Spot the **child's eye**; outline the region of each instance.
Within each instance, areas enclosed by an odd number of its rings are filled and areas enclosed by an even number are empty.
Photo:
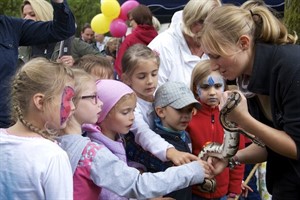
[[[145,75],[140,75],[136,78],[140,79],[144,79],[145,77]]]
[[[128,111],[123,111],[122,114],[124,115],[126,115],[130,112]]]
[[[208,89],[210,86],[207,84],[203,84],[205,85],[201,85],[200,88],[203,89]]]
[[[154,77],[156,77],[158,75],[158,71],[154,71],[154,73],[153,71],[151,75]]]
[[[222,87],[224,85],[220,83],[217,84],[215,84],[214,87],[217,88],[217,89]]]

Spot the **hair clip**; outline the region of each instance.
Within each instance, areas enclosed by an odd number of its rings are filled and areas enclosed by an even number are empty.
[[[252,11],[253,10],[249,10],[252,17],[254,15]]]
[[[160,55],[158,51],[156,50],[152,50],[152,51],[155,55],[155,56],[159,57]]]

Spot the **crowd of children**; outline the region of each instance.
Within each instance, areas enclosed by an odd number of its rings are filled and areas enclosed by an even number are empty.
[[[218,0],[205,1],[190,0],[183,12],[183,19],[169,32],[175,32],[198,48],[187,49],[198,61],[189,74],[180,74],[189,79],[184,81],[175,81],[166,76],[159,86],[159,74],[162,58],[164,64],[171,58],[161,57],[171,53],[162,48],[158,52],[144,44],[134,42],[123,49],[122,56],[118,58],[118,68],[117,73],[114,66],[119,40],[110,39],[117,44],[106,52],[112,59],[99,55],[84,55],[68,64],[61,60],[54,62],[40,57],[28,59],[19,69],[11,81],[11,91],[10,102],[12,127],[0,127],[0,199],[30,199],[127,200],[131,199],[180,200],[232,200],[253,190],[243,184],[245,164],[268,162],[266,183],[275,200],[286,199],[299,199],[300,176],[299,159],[299,121],[297,117],[299,112],[299,93],[295,92],[299,86],[300,76],[299,60],[300,48],[295,44],[298,35],[290,35],[283,24],[264,5],[256,0],[251,0],[240,7],[220,4]],[[212,142],[222,144],[225,133],[219,118],[223,100],[230,93],[225,80],[237,80],[236,88],[240,91],[241,101],[226,117],[243,129],[257,136],[265,143],[266,147],[262,148],[254,144],[248,144],[245,148],[245,137],[240,135],[238,151],[234,157],[221,159],[213,157],[203,160],[197,156],[207,143]],[[152,20],[152,14],[146,6],[141,5],[128,14],[140,29],[152,27],[152,21],[145,24],[139,22],[140,9],[147,9],[147,19]],[[204,17],[195,22],[190,21],[199,8]],[[67,6],[66,2],[54,1],[53,6]],[[201,61],[197,58],[204,53],[205,59]],[[287,163],[282,169],[277,166],[283,162]],[[24,2],[24,7],[35,3]],[[175,59],[187,61],[182,56]],[[226,16],[221,19],[214,16]],[[177,70],[173,63],[172,70]]]

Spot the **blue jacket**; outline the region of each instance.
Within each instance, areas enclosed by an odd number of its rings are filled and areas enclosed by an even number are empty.
[[[191,148],[191,140],[189,134],[185,131],[174,131],[163,126],[159,118],[158,117],[155,121],[156,127],[154,131],[171,144],[179,151],[191,153],[192,149]],[[169,197],[180,200],[191,200],[192,198],[192,187],[188,187],[174,191],[166,195],[163,196],[165,197]],[[167,162],[164,167],[168,168]]]
[[[10,80],[17,70],[18,50],[18,46],[25,46],[34,45],[57,42],[65,39],[75,34],[75,19],[65,0],[63,4],[52,3],[54,10],[54,20],[49,22],[38,22],[0,15],[0,80],[0,128],[4,128],[9,126],[11,121],[10,118],[10,106],[9,102],[10,96]]]

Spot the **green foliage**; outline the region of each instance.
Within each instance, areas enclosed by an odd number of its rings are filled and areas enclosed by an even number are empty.
[[[100,9],[100,0],[68,0],[68,2],[73,13],[76,19],[77,26],[78,26],[76,35],[79,35],[80,33],[81,27],[86,23],[90,23],[93,17],[101,12]]]
[[[284,23],[286,24],[289,31],[289,33],[294,34],[294,32],[296,32],[299,38],[300,36],[300,14],[299,16],[300,10],[300,1],[298,0],[286,0],[285,3],[284,19]],[[300,44],[300,40],[298,39],[297,43]]]
[[[20,11],[20,6],[23,0],[0,0],[0,14],[8,15],[11,16],[20,17],[21,12]]]

